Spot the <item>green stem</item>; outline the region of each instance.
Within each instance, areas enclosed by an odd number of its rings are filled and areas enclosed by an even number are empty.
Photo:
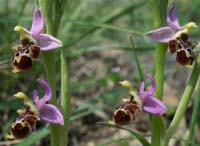
[[[166,50],[166,45],[159,43],[157,43],[156,50],[156,59],[155,72],[155,76],[156,88],[155,97],[156,97],[162,100],[163,95],[164,77],[164,62]],[[151,134],[151,141],[152,146],[160,146],[161,141],[163,134],[164,131],[160,131],[160,129],[164,130],[166,129],[160,128],[162,127],[158,128],[158,125],[165,125],[163,121],[164,120],[156,120],[160,118],[158,117],[160,116],[152,115],[152,119]]]
[[[47,52],[42,52],[42,53],[44,64],[45,69],[47,76],[48,83],[50,84],[53,94],[53,98],[51,99],[50,103],[56,105],[56,72],[54,54],[56,53],[53,51],[49,51]],[[50,132],[51,142],[51,146],[59,146],[57,145],[59,141],[59,126],[54,124],[50,124]]]
[[[55,105],[56,105],[56,75],[55,58],[55,52],[54,50],[52,51],[42,52],[43,62],[44,60],[44,65],[47,76],[47,80],[50,85],[52,89],[53,95],[53,97],[50,102]],[[41,6],[42,6],[45,18],[46,30],[46,31],[48,34],[52,34],[53,32],[52,12],[53,2],[50,0],[39,0]],[[57,146],[59,142],[59,127],[58,125],[50,124],[50,132],[51,146]]]
[[[164,72],[165,60],[165,56],[167,48],[165,44],[157,43],[156,48],[156,56],[155,71],[155,79],[156,85],[157,89],[156,87],[155,97],[156,97],[162,100],[163,94],[164,77]]]
[[[191,97],[194,89],[196,85],[200,72],[200,55],[198,55],[197,61],[195,63],[192,71],[190,75],[190,77],[187,83],[187,85],[185,89],[181,99],[178,106],[174,117],[169,127],[166,132],[162,145],[163,146],[168,146],[169,141],[171,137],[172,137],[176,130],[180,122],[180,121],[184,115],[185,112],[187,108]]]
[[[42,52],[42,54],[44,65],[45,70],[47,77],[48,82],[50,85],[52,89],[53,95],[53,97],[50,102],[55,105],[56,103],[56,70],[55,66],[54,51],[49,51],[47,52]]]
[[[46,32],[50,34],[53,34],[53,19],[52,15],[53,17],[53,11],[52,13],[53,7],[53,1],[51,0],[39,0],[41,6],[42,6],[44,14],[46,27]]]
[[[159,28],[161,24],[161,18],[159,9],[159,5],[157,0],[149,0],[149,4],[151,8],[152,13],[154,20],[154,26],[155,28]]]
[[[54,24],[53,29],[53,34],[56,35],[57,35],[59,28],[61,20],[62,14],[63,14],[62,9],[59,8],[60,4],[60,1],[59,0],[55,0],[54,3],[54,11],[56,11],[56,13],[53,13],[53,18],[54,22],[53,26]]]
[[[155,97],[162,99],[163,95],[164,75],[164,70],[165,56],[167,48],[165,44],[157,43],[156,46],[156,58],[155,73],[155,77],[156,87]],[[168,1],[169,0],[164,0],[160,1],[156,0],[149,0],[149,4],[150,4],[154,19],[154,28],[158,28],[165,24],[166,22],[166,20],[161,17],[166,16],[166,12]],[[162,135],[163,137],[163,131],[158,128],[158,126],[159,124],[164,131],[164,123],[162,119],[158,116],[152,115],[151,137],[151,142],[152,146],[160,146]],[[161,7],[164,9],[160,10],[160,8]]]
[[[200,81],[199,83],[197,91],[198,91],[198,92],[196,96],[195,95],[194,104],[192,115],[192,119],[190,123],[190,128],[189,132],[188,141],[191,142],[193,138],[195,126],[197,121],[199,107],[200,99]],[[186,146],[191,146],[190,142],[189,144],[188,142]]]
[[[65,57],[64,55],[64,51],[65,50],[61,49],[61,57],[60,55],[61,63],[61,111],[63,115],[64,119],[64,126],[60,128],[60,132],[59,134],[61,135],[60,140],[60,145],[58,146],[67,146],[68,142],[68,133],[70,118],[70,90],[69,73],[68,66],[68,62]]]
[[[53,9],[54,7],[53,20],[54,24],[53,25],[53,33],[56,37],[60,26],[62,15],[63,17],[63,13],[65,9],[65,7],[69,0],[54,0],[54,4],[53,7],[54,5]]]
[[[61,65],[61,103],[60,101],[61,111],[62,112],[64,119],[64,124],[59,130],[59,135],[60,137],[58,145],[61,146],[67,146],[68,144],[68,135],[70,119],[70,111],[71,107],[70,100],[70,84],[69,77],[68,62],[65,57],[63,48],[62,47],[60,55]],[[56,36],[60,25],[61,20],[65,7],[65,6],[68,1],[69,0],[55,0],[54,3],[54,11],[57,13],[54,13],[54,27],[53,32]]]
[[[137,50],[136,52],[133,39],[131,36],[130,41],[131,39],[132,49],[134,54],[134,58],[136,63],[137,68],[140,79],[141,82],[144,81],[144,78],[142,69],[137,55]]]

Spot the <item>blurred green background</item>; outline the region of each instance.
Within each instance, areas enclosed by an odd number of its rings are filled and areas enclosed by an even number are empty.
[[[69,0],[62,21],[58,34],[58,38],[63,41],[66,55],[70,63],[70,73],[72,104],[70,136],[70,141],[69,145],[75,146],[118,145],[128,146],[134,143],[133,137],[122,134],[116,135],[118,131],[100,127],[96,123],[100,121],[105,121],[112,120],[112,114],[114,110],[121,101],[122,98],[127,95],[127,90],[119,86],[118,82],[124,79],[130,80],[136,88],[139,86],[140,82],[144,77],[140,75],[139,68],[148,70],[153,73],[155,61],[154,52],[155,43],[153,43],[142,34],[153,29],[153,20],[147,0]],[[45,79],[45,75],[41,56],[38,61],[34,61],[33,69],[16,75],[11,72],[12,67],[11,62],[13,54],[12,47],[20,43],[19,34],[13,31],[14,26],[18,25],[22,25],[27,28],[31,27],[32,16],[35,6],[35,1],[19,0],[15,1],[9,0],[0,0],[0,78],[1,82],[0,87],[0,145],[11,143],[5,139],[5,135],[9,132],[10,124],[17,117],[16,110],[24,106],[22,101],[15,99],[12,95],[21,90],[32,98],[32,90],[39,87],[35,79],[40,78]],[[166,72],[165,72],[167,91],[165,91],[166,95],[177,101],[182,92],[187,81],[182,79],[187,77],[190,70],[176,64],[174,55],[167,53],[166,62]],[[200,14],[199,10],[200,4],[200,0],[180,0],[178,3],[180,24],[183,25],[190,21],[195,21],[199,26],[200,22]],[[48,125],[40,124],[38,126],[41,130],[34,136],[28,139],[30,143],[35,143],[32,145],[48,145]],[[58,99],[59,101],[60,79],[60,64],[59,56],[60,50],[56,50],[55,56],[57,63],[57,85]],[[192,40],[199,41],[199,28],[191,31],[190,38]],[[175,107],[171,102],[166,100],[167,106]],[[149,124],[147,121],[145,129],[148,134],[149,129]],[[131,44],[130,36],[134,41],[134,49]],[[111,140],[119,137],[123,138],[112,142]],[[133,143],[128,142],[132,139]],[[198,51],[197,47],[194,51]],[[173,82],[175,78],[177,82]]]

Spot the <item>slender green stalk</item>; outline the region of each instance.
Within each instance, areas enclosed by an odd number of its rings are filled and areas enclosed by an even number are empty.
[[[53,13],[53,22],[54,20],[53,29],[53,34],[56,35],[57,35],[61,20],[62,13],[63,15],[62,9],[59,8],[60,4],[60,1],[59,0],[55,0],[54,3],[53,8],[55,9],[53,10],[57,12],[55,13]]]
[[[64,127],[63,125],[60,129],[60,133],[59,134],[61,135],[60,140],[60,145],[58,146],[67,146],[68,142],[68,133],[70,118],[70,90],[69,92],[70,86],[69,77],[68,62],[65,57],[64,55],[64,51],[65,50],[61,49],[61,57],[60,55],[61,63],[61,111],[63,115],[64,119]]]
[[[47,76],[48,83],[49,83],[52,89],[53,95],[53,97],[50,102],[55,105],[56,105],[56,72],[55,61],[54,56],[55,58],[54,51],[49,51],[47,52],[43,52],[42,55],[45,69]],[[50,130],[51,142],[51,146],[59,146],[57,145],[59,141],[59,127],[58,125],[50,124]]]
[[[65,8],[66,4],[69,0],[55,0],[54,3],[53,7],[54,9],[53,18],[54,23],[53,26],[53,34],[56,36],[58,32],[60,25],[62,16]]]
[[[42,6],[45,18],[46,30],[47,33],[52,34],[53,34],[53,16],[52,18],[53,14],[53,10],[52,12],[53,8],[53,1],[51,0],[39,0],[41,6]]]
[[[131,36],[130,41],[131,39],[132,49],[134,54],[134,58],[136,63],[137,68],[140,79],[141,82],[144,81],[144,78],[142,69],[137,55],[137,50],[136,52],[133,39]]]
[[[44,64],[45,69],[47,76],[48,83],[49,83],[52,89],[53,95],[53,97],[50,102],[55,105],[56,105],[56,74],[55,59],[54,55],[55,51],[53,50],[54,51],[42,52],[42,53]],[[52,13],[53,1],[49,0],[39,0],[41,6],[42,6],[45,18],[46,30],[46,31],[48,34],[52,34],[53,32],[53,28]],[[51,146],[57,146],[59,142],[59,126],[57,125],[50,124],[50,132]]]
[[[156,87],[155,97],[162,99],[163,95],[164,76],[164,66],[165,56],[167,48],[166,45],[159,43],[157,43],[156,46],[156,56],[155,75]],[[166,12],[168,1],[169,0],[156,1],[158,0],[149,0],[149,4],[150,4],[154,19],[154,26],[155,28],[159,28],[160,27],[166,23],[166,19],[163,19],[163,16],[166,16]],[[163,137],[163,131],[158,128],[158,124],[159,125],[163,127],[164,124],[163,120],[158,116],[152,115],[151,137],[151,142],[152,146],[160,146],[162,135]],[[164,9],[160,10],[160,8],[161,7]],[[161,128],[163,129],[165,128]]]
[[[160,98],[158,99],[162,99],[163,95],[164,78],[164,76],[165,56],[167,48],[167,46],[165,44],[157,43],[156,48],[156,56],[155,71],[155,77],[156,85],[157,89],[156,87],[155,97]]]
[[[189,133],[188,140],[188,141],[192,141],[194,133],[194,131],[197,120],[199,108],[200,98],[200,83],[199,81],[197,92],[198,90],[196,97],[195,95],[194,104],[192,115],[192,119],[190,123]],[[186,146],[191,146],[190,142],[189,144],[188,142]]]
[[[42,52],[42,54],[44,65],[45,70],[47,77],[48,82],[50,85],[52,89],[53,95],[53,97],[50,102],[55,105],[56,103],[56,71],[55,62],[54,55],[54,51],[50,51],[46,52]]]
[[[70,86],[69,77],[68,62],[65,57],[63,48],[62,47],[60,55],[61,63],[61,103],[60,101],[61,111],[62,112],[64,119],[64,124],[63,126],[59,128],[59,135],[57,136],[60,136],[59,140],[59,144],[58,142],[57,145],[62,146],[67,146],[68,144],[68,136],[70,117],[70,108],[71,110],[70,101],[70,91],[69,93]],[[54,35],[56,35],[58,31],[63,13],[65,8],[65,6],[68,1],[69,0],[55,0],[54,3],[54,11],[57,13],[54,13],[54,22],[55,22],[53,26],[54,26],[53,31]]]
[[[187,108],[191,97],[194,89],[196,85],[200,72],[200,55],[198,55],[197,61],[195,63],[192,71],[190,75],[190,77],[187,83],[187,85],[185,89],[179,104],[176,111],[175,115],[169,127],[166,132],[162,145],[163,146],[168,146],[169,141],[171,137],[172,137],[176,130],[180,121],[184,115],[185,112]]]

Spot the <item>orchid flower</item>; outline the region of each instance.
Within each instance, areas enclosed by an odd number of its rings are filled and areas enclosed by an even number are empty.
[[[44,34],[42,33],[44,26],[44,17],[41,8],[36,8],[34,12],[33,17],[32,25],[30,31],[29,31],[25,28],[21,26],[16,26],[14,29],[14,31],[19,31],[20,33],[21,45],[12,49],[14,49],[14,56],[12,60],[12,64],[14,69],[12,70],[14,73],[18,73],[18,72],[30,69],[32,66],[32,60],[38,59],[39,55],[41,51],[46,51],[50,50],[55,49],[62,46],[62,42],[56,38],[48,34]]]
[[[143,81],[141,84],[138,92],[135,90],[129,81],[124,81],[120,82],[121,85],[128,88],[129,89],[129,93],[133,96],[135,101],[136,101],[138,105],[140,105],[143,110],[150,113],[158,115],[164,115],[162,114],[166,113],[167,109],[163,102],[153,96],[154,93],[156,88],[155,81],[153,77],[149,73],[145,72],[146,76],[151,80],[151,84],[152,84],[150,88],[146,90],[145,89],[145,85]]]
[[[62,46],[62,42],[56,38],[51,35],[47,34],[43,34],[42,32],[44,27],[44,16],[42,11],[41,8],[36,8],[34,11],[32,25],[30,31],[29,31],[25,28],[21,26],[16,26],[14,29],[14,31],[19,31],[20,33],[20,37],[23,44],[23,40],[28,39],[29,43],[32,43],[38,45],[40,47],[41,51],[46,51],[58,48]]]
[[[174,2],[171,7],[167,9],[167,20],[168,26],[162,27],[158,29],[147,32],[146,35],[150,38],[155,41],[166,43],[169,43],[169,41],[176,39],[181,37],[182,34],[188,34],[191,28],[197,28],[197,26],[194,22],[190,22],[184,25],[185,26],[180,26],[178,19],[178,11],[177,7]]]
[[[194,22],[190,22],[183,26],[180,26],[178,19],[178,10],[176,5],[174,4],[176,3],[172,3],[172,6],[167,9],[167,20],[168,26],[162,27],[158,29],[147,32],[146,35],[154,41],[156,41],[164,43],[168,43],[170,53],[172,53],[176,52],[176,62],[182,65],[184,65],[190,67],[191,67],[192,64],[194,59],[194,53],[192,49],[194,48],[196,44],[194,46],[191,41],[190,43],[188,40],[188,34],[191,28],[196,28],[197,26]]]
[[[24,100],[24,105],[25,103],[28,107],[29,105],[30,110],[36,114],[37,115],[39,115],[40,119],[46,122],[48,122],[54,124],[58,124],[63,125],[64,123],[63,117],[61,113],[58,108],[54,105],[46,103],[52,98],[52,92],[50,87],[47,82],[41,79],[37,79],[38,83],[45,89],[45,95],[41,98],[39,98],[38,93],[38,91],[36,90],[33,91],[33,101],[27,97],[24,93],[20,92],[19,92],[13,96],[15,96]]]

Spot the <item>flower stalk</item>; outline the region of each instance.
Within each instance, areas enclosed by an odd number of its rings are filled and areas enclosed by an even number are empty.
[[[56,105],[56,69],[55,65],[54,52],[55,52],[53,49],[52,51],[44,52],[42,53],[43,61],[45,69],[46,74],[47,76],[47,80],[50,85],[52,89],[53,97],[50,102],[52,104]],[[57,146],[57,145],[59,141],[59,127],[61,126],[50,124],[50,130],[51,142],[51,146]]]
[[[169,127],[166,132],[162,145],[163,146],[168,146],[171,136],[172,137],[176,130],[180,121],[184,115],[185,112],[187,108],[193,92],[200,74],[200,56],[198,53],[198,56],[191,73],[189,79],[187,83],[187,85],[181,98],[180,102],[178,106],[174,117]]]
[[[42,54],[44,65],[47,77],[47,80],[50,85],[52,89],[53,97],[50,102],[55,105],[56,103],[56,71],[54,55],[55,50],[51,50],[53,51],[43,52]],[[53,25],[52,16],[53,2],[50,0],[39,0],[41,6],[42,6],[45,18],[46,26],[46,31],[48,34],[52,34],[53,32]],[[60,136],[59,135],[59,127],[61,126],[50,124],[50,136],[51,146],[56,146],[58,145]]]
[[[165,44],[162,44],[158,42],[156,45],[156,57],[155,74],[155,78],[157,89],[156,87],[155,97],[162,99],[163,94],[164,78],[164,66],[165,56],[167,48]],[[166,16],[166,10],[168,2],[168,0],[164,0],[159,2],[160,1],[153,0],[149,0],[149,2],[152,12],[154,19],[154,26],[155,28],[159,28],[160,27],[166,23],[165,19],[162,19],[162,16]],[[159,121],[160,120],[156,120],[158,117],[154,115],[152,115],[152,119],[151,138],[151,144],[154,146],[160,146],[161,140],[162,135],[161,132],[157,126],[158,125],[160,125]],[[164,10],[160,11],[159,7],[162,7],[163,9]],[[162,119],[160,122],[163,122]],[[163,123],[161,124],[164,125]]]
[[[64,54],[64,51],[62,47],[61,49],[61,53],[60,57],[61,61],[61,100],[60,104],[62,113],[64,118],[64,125],[59,127],[54,127],[52,126],[51,136],[51,140],[52,146],[67,146],[68,144],[68,131],[70,115],[70,96],[69,89],[70,87],[69,78],[68,63]],[[61,20],[67,0],[63,1],[54,1],[53,3],[47,0],[43,1],[41,1],[44,9],[45,9],[47,21],[47,32],[52,34],[56,36],[58,32]],[[47,73],[48,74],[52,66],[52,62],[54,67],[53,72],[55,73],[55,65],[55,61],[50,59],[49,58],[49,57],[53,58],[53,52],[45,52],[43,55]],[[55,81],[56,74],[55,74],[54,75],[53,80]],[[52,11],[54,7],[54,12],[52,12]]]

